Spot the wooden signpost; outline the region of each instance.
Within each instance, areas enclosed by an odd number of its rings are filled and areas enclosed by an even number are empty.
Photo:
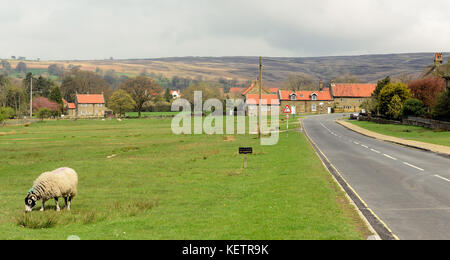
[[[244,154],[244,167],[246,170],[247,166],[248,154],[253,154],[253,148],[251,147],[240,147],[239,150],[239,154]]]

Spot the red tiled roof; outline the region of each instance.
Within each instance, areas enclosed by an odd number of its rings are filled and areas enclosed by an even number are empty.
[[[322,91],[299,91],[295,92],[296,96],[297,94],[297,99],[295,100],[302,101],[311,101],[312,99],[312,95],[315,94],[317,95],[317,101],[329,101],[333,100],[333,99],[329,90],[330,89],[325,89]],[[281,100],[282,100],[288,101],[292,99],[290,97],[293,92],[291,91],[286,91],[282,90],[281,92],[280,90],[281,96]]]
[[[369,97],[372,95],[376,88],[377,84],[336,84],[332,87],[333,89],[333,95],[336,97]]]
[[[270,92],[273,93],[277,93],[279,89],[280,88],[270,88]]]
[[[103,94],[77,94],[77,100],[79,104],[103,104],[105,103],[104,99]]]
[[[68,103],[67,106],[68,104],[68,109],[76,109],[76,107],[75,103]]]
[[[230,88],[230,91],[228,92],[233,93],[231,92],[238,93],[242,93],[243,91],[243,89],[241,88]]]
[[[63,97],[62,100],[64,104],[68,104],[68,103]]]
[[[255,83],[251,83],[253,84],[242,93],[243,95],[247,95],[256,85]]]
[[[265,105],[270,105],[275,104],[273,105],[278,105],[280,104],[278,96],[275,94],[265,94],[263,95],[262,96],[262,104]],[[247,104],[250,105],[259,105],[259,95],[257,94],[249,94],[247,100]]]
[[[252,83],[252,85],[243,92],[242,91],[242,95],[246,95],[252,90],[256,87],[256,83]],[[271,93],[277,93],[279,89],[280,88],[265,88],[263,89]]]

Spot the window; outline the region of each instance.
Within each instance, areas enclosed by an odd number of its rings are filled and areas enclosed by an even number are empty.
[[[318,100],[317,99],[317,94],[312,94],[311,99],[314,101]]]
[[[317,105],[316,104],[312,104],[312,112],[316,112],[317,110]]]
[[[84,110],[82,110],[81,113],[82,115],[86,115],[88,113]]]
[[[80,106],[85,107],[88,105],[86,104],[80,104]]]
[[[103,107],[103,104],[98,104],[98,107]]]
[[[290,100],[295,101],[297,100],[297,96],[295,93],[290,95]]]

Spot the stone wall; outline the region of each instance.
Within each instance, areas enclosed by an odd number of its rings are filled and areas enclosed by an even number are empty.
[[[369,121],[374,122],[380,124],[386,124],[407,125],[424,127],[437,130],[445,130],[450,131],[450,122],[441,121],[429,119],[414,117],[408,117],[408,119],[404,119],[401,121],[397,121],[385,119],[377,117],[372,117],[360,116],[359,119],[361,121]]]
[[[438,129],[450,131],[450,122],[441,121],[429,119],[413,117],[408,117],[408,119],[404,119],[403,122],[404,124],[409,125],[420,126],[429,128],[434,129]]]

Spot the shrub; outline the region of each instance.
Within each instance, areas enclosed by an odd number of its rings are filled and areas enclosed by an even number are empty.
[[[401,99],[398,95],[394,95],[389,104],[388,103],[388,108],[385,115],[386,115],[390,118],[395,119],[400,119],[401,116],[403,111],[403,104]]]
[[[115,114],[123,115],[126,112],[132,111],[136,104],[130,94],[129,94],[125,91],[121,89],[120,89],[113,93],[113,94],[109,100],[109,108],[113,110]]]
[[[171,111],[171,104],[170,102],[162,101],[157,101],[155,105],[154,112],[167,112]]]
[[[417,99],[412,98],[407,100],[406,99],[403,109],[403,115],[407,117],[407,116],[411,116],[422,117],[424,116],[426,112],[426,108],[423,102]]]
[[[46,108],[42,108],[40,109],[36,112],[36,116],[43,121],[43,119],[48,118],[52,116],[52,111],[50,109]]]
[[[438,96],[436,103],[433,109],[432,115],[435,119],[442,120],[450,121],[450,90],[445,90],[442,94]]]
[[[3,123],[5,120],[13,118],[15,115],[15,113],[13,109],[8,107],[0,107],[0,123]]]
[[[145,105],[145,111],[150,112],[170,112],[171,110],[171,103],[164,101],[158,101],[156,102],[147,102]]]
[[[438,77],[431,76],[424,78],[413,81],[411,81],[408,85],[412,93],[412,97],[418,99],[423,102],[426,107],[430,109],[434,106],[438,96],[445,90],[445,79]]]
[[[382,116],[387,117],[393,119],[399,119],[403,112],[403,103],[412,96],[408,87],[408,86],[402,83],[390,83],[384,87],[381,91],[378,98],[378,105],[379,111]]]
[[[361,104],[361,108],[366,110],[368,113],[375,114],[377,113],[377,102],[376,98],[372,97],[371,98],[366,100]]]
[[[37,111],[43,108],[46,108],[52,111],[58,111],[60,106],[58,103],[51,101],[47,98],[43,97],[37,97],[33,99],[33,110],[35,110]]]

